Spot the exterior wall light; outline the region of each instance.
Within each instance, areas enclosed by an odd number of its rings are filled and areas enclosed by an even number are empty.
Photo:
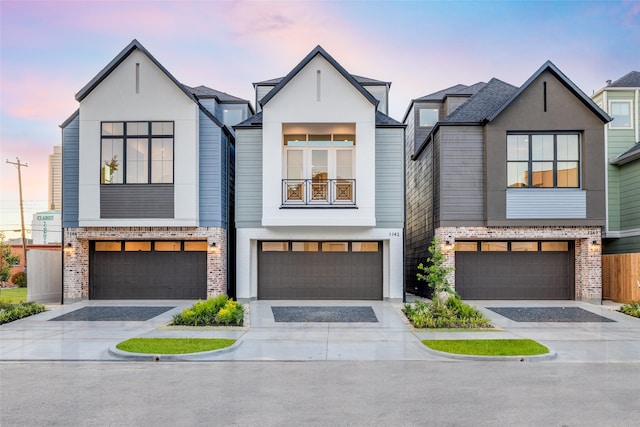
[[[454,249],[454,245],[452,241],[449,239],[445,241],[444,249],[448,252],[453,250]]]
[[[74,249],[72,244],[69,242],[68,244],[67,242],[64,248],[64,253],[67,255],[71,255],[74,253]]]
[[[214,253],[218,252],[218,247],[216,243],[217,242],[212,242],[209,244],[208,251],[210,253]]]
[[[599,252],[601,248],[601,244],[600,242],[596,240],[592,240],[590,243],[589,248],[591,252]]]

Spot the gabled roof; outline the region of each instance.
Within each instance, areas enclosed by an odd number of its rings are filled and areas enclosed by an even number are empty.
[[[351,75],[332,57],[319,45],[318,45],[295,67],[259,102],[263,106],[267,103],[287,84],[316,56],[321,55],[326,60],[350,83],[374,106],[377,106],[378,100],[359,84],[352,75]]]
[[[565,75],[550,61],[547,61],[514,93],[497,109],[489,116],[487,117],[488,121],[492,121],[504,110],[545,71],[549,71],[586,106],[605,123],[611,121],[611,118],[600,108],[585,94]]]
[[[191,93],[163,66],[143,47],[141,43],[135,39],[126,47],[105,67],[86,85],[77,93],[75,97],[77,101],[81,101],[94,89],[135,50],[139,50],[149,58],[174,84],[192,100],[196,101],[192,93]]]
[[[458,84],[450,87],[412,100],[404,114],[403,121],[405,121],[414,103],[419,102],[426,102],[430,101],[441,102],[448,96],[465,96],[469,97],[474,95],[487,84],[483,82],[479,82],[469,86],[462,84]]]
[[[391,86],[391,82],[387,82],[365,77],[351,74],[356,81],[362,85],[371,85],[382,86],[384,85]],[[285,77],[280,77],[258,82],[253,83],[254,88],[259,85],[267,86],[272,85],[274,86],[281,82]]]
[[[407,126],[400,122],[377,110],[376,111],[375,123],[376,127],[401,127],[403,128]],[[260,112],[233,127],[234,129],[243,128],[262,128],[262,120],[263,114],[261,110]]]
[[[616,165],[621,165],[640,159],[640,141],[633,146],[628,150],[619,155],[614,159],[610,161],[611,164]]]
[[[68,117],[63,123],[58,126],[63,129],[69,125],[75,118],[79,116],[79,109],[78,109]]]
[[[493,78],[487,83],[483,85],[481,89],[466,102],[460,106],[448,116],[441,121],[443,123],[482,123],[498,108],[502,106],[504,102],[518,90],[517,87],[495,78]]]
[[[606,87],[631,88],[640,88],[640,72],[636,71],[632,71],[615,81]]]

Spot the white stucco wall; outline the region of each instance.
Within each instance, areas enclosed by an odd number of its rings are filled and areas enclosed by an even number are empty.
[[[197,226],[198,216],[198,105],[183,92],[145,55],[136,49],[95,88],[80,102],[79,193],[79,226],[134,226],[138,225],[161,226]],[[100,219],[100,125],[102,121],[174,121],[174,169],[175,219],[128,220]],[[139,93],[136,93],[136,64],[140,64],[139,71]]]
[[[263,108],[263,207],[262,226],[287,226],[291,225],[308,226],[375,226],[375,106],[351,84],[331,65],[331,64],[319,55],[314,58],[283,88]],[[303,124],[308,123],[355,123],[356,135],[355,173],[357,209],[281,209],[281,188],[283,157],[283,123]],[[320,95],[318,100],[318,69],[320,73]]]
[[[383,299],[388,300],[401,301],[403,297],[403,230],[399,228],[382,228],[364,229],[360,227],[324,227],[312,228],[285,227],[281,228],[245,228],[237,229],[237,253],[236,291],[238,299],[256,299],[258,294],[258,241],[263,240],[339,241],[383,241]]]

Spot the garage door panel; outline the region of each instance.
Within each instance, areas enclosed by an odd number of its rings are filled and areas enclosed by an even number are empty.
[[[271,252],[258,250],[258,299],[316,299],[320,300],[341,299],[382,299],[382,254],[381,249],[377,252],[362,253],[358,252],[342,252],[302,251],[298,252],[286,251]]]
[[[464,299],[573,299],[574,277],[572,251],[560,252],[513,252],[456,252],[456,290]]]
[[[100,252],[92,249],[90,259],[90,299],[191,299],[206,298],[206,252]]]

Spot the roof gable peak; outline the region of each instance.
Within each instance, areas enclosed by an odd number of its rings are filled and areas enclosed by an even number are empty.
[[[318,45],[283,78],[276,85],[260,102],[260,105],[264,106],[266,104],[303,69],[310,63],[310,61],[318,55],[320,55],[332,66],[357,90],[374,106],[377,106],[378,100],[372,95],[350,74],[327,52],[319,45]]]

